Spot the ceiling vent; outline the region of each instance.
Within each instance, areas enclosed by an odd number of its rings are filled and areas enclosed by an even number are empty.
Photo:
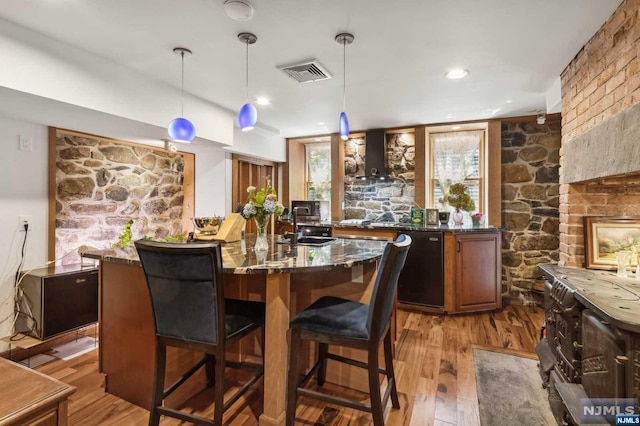
[[[281,67],[277,67],[293,79],[300,83],[309,82],[313,82],[332,78],[331,74],[319,63],[316,60],[306,61],[307,62]]]

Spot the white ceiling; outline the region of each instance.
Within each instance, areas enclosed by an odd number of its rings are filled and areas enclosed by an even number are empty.
[[[191,49],[195,54],[185,60],[185,91],[235,112],[245,101],[245,46],[237,40],[237,34],[244,31],[256,34],[259,41],[250,47],[250,97],[268,96],[274,104],[258,108],[260,124],[287,137],[336,132],[339,112],[342,108],[343,50],[333,39],[339,32],[352,32],[356,41],[346,48],[347,112],[353,130],[527,115],[545,109],[545,93],[576,54],[620,4],[622,0],[349,0],[251,0],[255,11],[252,21],[236,22],[224,14],[223,0],[0,0],[0,16],[26,28],[93,53],[137,71],[151,78],[180,88],[180,60],[171,50],[179,45]],[[335,76],[331,80],[301,84],[286,76],[276,67],[315,58]],[[444,78],[446,70],[458,66],[470,70],[468,78],[455,81]],[[184,107],[188,118],[189,104]]]

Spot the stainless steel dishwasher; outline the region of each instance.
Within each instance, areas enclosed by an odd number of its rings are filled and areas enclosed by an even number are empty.
[[[405,264],[398,281],[398,302],[433,307],[444,307],[444,294],[443,233],[435,231],[412,231],[410,232],[403,232],[411,237],[412,243]]]

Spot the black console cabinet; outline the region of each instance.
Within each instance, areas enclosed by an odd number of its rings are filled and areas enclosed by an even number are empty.
[[[411,237],[412,243],[405,264],[398,281],[398,301],[403,303],[444,308],[444,269],[443,254],[444,240],[442,232],[403,232]]]
[[[79,265],[63,265],[34,270],[23,276],[21,284],[27,302],[31,308],[31,319],[24,313],[20,314],[16,323],[16,331],[33,336],[41,340],[97,322],[98,318],[98,271],[96,267],[83,268]]]

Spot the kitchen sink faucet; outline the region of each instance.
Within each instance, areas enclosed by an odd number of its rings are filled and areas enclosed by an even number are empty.
[[[290,244],[293,245],[297,245],[298,238],[298,234],[297,215],[299,210],[304,210],[309,215],[310,211],[308,207],[303,207],[297,206],[292,209],[293,232],[291,236],[290,237]]]

